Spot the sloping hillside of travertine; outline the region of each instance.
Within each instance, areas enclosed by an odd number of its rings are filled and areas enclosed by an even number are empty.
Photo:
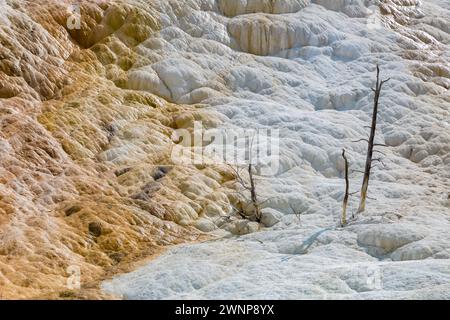
[[[105,294],[141,298],[450,298],[450,186],[449,2],[445,0],[144,0],[82,1],[80,29],[69,27],[71,1],[0,0],[0,298],[62,297],[99,297],[97,286],[100,279],[129,268],[130,263],[161,251],[162,247],[223,235],[226,239],[175,248],[139,270],[104,283]],[[174,145],[173,133],[177,129],[191,130],[196,119],[208,128],[228,129],[253,128],[280,129],[280,160],[277,174],[258,180],[266,225],[228,217],[238,201],[231,188],[235,177],[227,166],[179,164],[171,155]],[[344,228],[337,228],[343,194],[341,149],[346,147],[350,159],[352,192],[359,189],[366,145],[352,142],[366,136],[372,104],[371,89],[376,64],[380,65],[383,78],[392,78],[382,95],[377,140],[389,146],[383,149],[385,167],[373,171],[367,210]],[[66,285],[74,266],[81,268],[82,290],[72,290]],[[349,211],[354,213],[358,198],[352,195]],[[260,228],[259,232],[237,238],[233,237]]]
[[[67,30],[68,1],[1,1],[0,5],[0,183],[0,296],[4,298],[24,298],[64,294],[71,266],[80,266],[82,285],[94,282],[117,264],[155,253],[163,246],[198,239],[199,230],[186,227],[213,204],[216,210],[228,210],[221,184],[232,178],[220,169],[172,165],[170,156],[174,129],[188,127],[195,118],[213,124],[217,121],[213,114],[191,106],[170,103],[154,94],[128,89],[129,70],[140,59],[149,63],[159,56],[142,56],[136,47],[159,29],[161,22],[157,11],[141,8],[142,4],[105,2],[97,4],[87,1],[82,7],[82,30]],[[185,196],[195,185],[206,194],[200,201]],[[222,199],[224,204],[216,205],[215,199]]]
[[[252,234],[174,248],[138,270],[105,282],[103,286],[106,292],[129,298],[149,299],[174,298],[262,299],[347,298],[397,298],[450,298],[450,189],[450,152],[449,37],[450,3],[442,0],[399,0],[375,1],[353,0],[272,1],[232,0],[193,0],[189,1],[158,1],[158,9],[166,15],[160,32],[142,43],[139,50],[145,54],[164,53],[156,62],[143,60],[131,71],[129,85],[136,89],[146,89],[176,103],[202,103],[222,115],[219,129],[256,128],[280,130],[280,161],[277,175],[258,178],[260,197],[265,199],[263,213],[271,227]],[[352,193],[360,189],[367,145],[363,140],[369,132],[376,64],[380,64],[382,79],[392,78],[384,87],[380,102],[377,143],[388,145],[378,149],[383,162],[372,171],[367,210],[343,229],[339,225],[344,186],[342,148],[347,150],[351,168],[350,180]],[[350,197],[350,215],[357,210],[358,196],[357,192]],[[236,228],[224,227],[231,232],[245,233],[249,231],[243,223]]]

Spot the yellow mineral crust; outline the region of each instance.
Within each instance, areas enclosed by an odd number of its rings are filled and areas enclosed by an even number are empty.
[[[231,179],[225,169],[175,165],[170,157],[173,144],[171,135],[178,127],[189,127],[194,119],[200,119],[207,123],[218,123],[214,115],[195,107],[172,104],[150,93],[127,89],[128,73],[138,58],[135,47],[159,28],[159,17],[128,2],[102,1],[83,1],[81,30],[69,30],[67,25],[69,1],[30,1],[13,0],[0,2],[1,17],[0,38],[0,298],[100,298],[95,289],[99,279],[125,268],[129,262],[158,252],[162,246],[197,240],[203,235],[190,226],[198,217],[207,213],[216,202],[215,209],[225,213],[230,209],[222,184]],[[66,287],[73,268],[81,270],[81,289]]]

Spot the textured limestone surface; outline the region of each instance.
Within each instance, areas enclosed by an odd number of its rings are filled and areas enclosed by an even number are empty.
[[[170,155],[174,143],[171,138],[172,132],[192,119],[200,119],[214,123],[215,116],[192,106],[171,103],[149,92],[133,90],[128,84],[131,69],[139,60],[150,61],[152,57],[142,56],[138,45],[160,29],[163,18],[157,10],[150,10],[139,3],[99,1],[83,1],[81,8],[81,29],[70,30],[67,23],[71,13],[68,9],[69,1],[2,1],[0,5],[0,243],[0,294],[1,298],[62,297],[82,297],[91,295],[90,290],[100,278],[127,262],[156,253],[163,246],[199,239],[199,230],[190,226],[209,204],[220,198],[224,201],[218,208],[219,213],[226,213],[228,200],[221,185],[232,177],[220,168],[173,165]],[[82,290],[68,290],[67,285],[74,267],[80,269]],[[188,186],[195,184],[205,195],[202,199],[189,198]]]
[[[65,298],[116,297],[148,299],[179,298],[450,298],[450,68],[450,3],[446,0],[145,0],[81,1],[80,15],[74,14],[71,0],[0,0],[0,298]],[[258,191],[264,200],[262,223],[228,217],[239,201],[233,192],[236,177],[227,166],[179,164],[172,157],[176,129],[192,130],[195,120],[209,128],[226,129],[252,128],[280,130],[279,170],[271,177],[258,177]],[[343,191],[342,147],[347,149],[351,166],[351,192],[359,189],[367,145],[353,142],[368,135],[375,64],[379,64],[384,78],[391,77],[382,94],[376,142],[383,143],[383,163],[372,174],[367,211],[344,228],[338,227]],[[99,280],[130,268],[131,262],[160,252],[165,246],[178,245],[136,271],[103,282],[103,294],[97,290]],[[73,268],[80,268],[81,289],[69,289]],[[356,194],[350,198],[350,214],[357,210]],[[79,29],[72,26],[74,18],[80,18]],[[204,238],[222,236],[212,242]]]
[[[450,156],[449,33],[450,3],[442,0],[423,0],[368,1],[360,0],[262,1],[240,0],[234,1],[195,0],[189,1],[159,1],[158,10],[166,17],[159,32],[139,45],[139,52],[155,60],[140,61],[130,73],[129,84],[132,88],[152,92],[174,103],[206,106],[206,110],[220,113],[219,128],[280,129],[280,161],[276,175],[258,178],[259,193],[263,200],[263,224],[256,228],[252,222],[241,221],[223,227],[233,234],[219,240],[175,247],[146,266],[103,283],[104,291],[127,298],[151,299],[172,298],[288,298],[359,298],[380,299],[449,298]],[[384,162],[374,169],[371,179],[366,213],[357,216],[346,228],[340,228],[339,223],[344,186],[342,148],[349,154],[351,192],[357,191],[361,183],[367,145],[364,141],[352,142],[367,137],[369,131],[376,63],[380,65],[383,79],[391,77],[381,96],[376,143],[387,145],[379,149]],[[358,194],[350,197],[350,216],[357,210]],[[205,230],[210,227],[203,219],[198,225]]]

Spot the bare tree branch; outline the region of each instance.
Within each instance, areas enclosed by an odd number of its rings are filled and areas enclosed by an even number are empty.
[[[377,169],[375,168],[380,169],[384,168],[382,167],[378,164],[374,164],[376,165],[372,165],[371,168],[372,169]]]
[[[372,162],[375,161],[380,163],[385,167],[386,166],[384,162],[383,162],[381,158],[376,158],[372,160]]]
[[[352,141],[352,143],[356,143],[359,142],[364,141],[368,143],[369,143],[369,140],[367,139],[361,138],[363,139],[355,140],[357,141]]]
[[[270,197],[260,202],[259,201],[259,205],[261,205],[272,199],[276,198],[276,196],[272,197]]]
[[[253,147],[254,135],[251,140],[249,158],[249,163],[247,166],[248,180],[248,184],[242,176],[239,168],[235,168],[232,166],[230,166],[234,172],[236,177],[236,182],[245,190],[250,192],[250,199],[253,209],[253,216],[250,216],[243,214],[240,215],[248,219],[253,219],[257,221],[257,222],[261,222],[261,215],[260,204],[258,199],[255,180],[254,176],[252,160],[253,159],[252,150],[253,152]],[[240,195],[244,197],[241,193]]]
[[[301,222],[301,212],[297,210],[296,211],[290,203],[289,205],[293,214],[298,218],[299,222]]]
[[[381,154],[385,156],[387,155],[383,152],[378,150],[373,150],[374,154],[376,152]]]

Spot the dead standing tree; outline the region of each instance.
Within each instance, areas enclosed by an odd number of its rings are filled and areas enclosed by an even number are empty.
[[[374,144],[375,138],[377,121],[377,117],[379,101],[380,96],[383,85],[391,79],[381,80],[380,82],[380,70],[378,64],[376,70],[377,72],[376,87],[371,89],[374,93],[374,102],[370,135],[368,140],[366,139],[361,139],[360,141],[368,141],[368,147],[365,166],[363,181],[361,189],[361,194],[359,207],[357,212],[359,213],[365,211],[366,200],[371,170],[373,166],[373,161],[377,161],[381,162],[381,159],[374,159],[373,156],[374,151],[374,147],[381,144]]]
[[[242,213],[240,214],[245,218],[259,222],[261,221],[261,216],[260,203],[258,199],[252,163],[247,166],[248,177],[249,183],[243,178],[240,170],[235,168],[231,167],[235,174],[237,183],[246,191],[250,192],[250,198],[253,214],[249,215]],[[237,193],[242,195],[241,191]]]
[[[251,201],[253,206],[255,218],[259,223],[261,219],[261,215],[260,208],[256,191],[256,186],[255,181],[253,175],[253,169],[252,164],[251,162],[248,166],[248,170],[250,185]]]
[[[348,202],[349,194],[349,179],[348,175],[349,167],[348,160],[345,154],[345,149],[343,149],[342,154],[343,160],[344,158],[345,172],[345,191],[343,203],[343,208],[342,215],[341,226],[345,226],[347,223],[347,219],[346,215]]]
[[[253,213],[250,215],[240,212],[240,215],[248,219],[253,220],[257,222],[261,222],[261,212],[260,207],[261,203],[259,202],[257,193],[256,188],[256,184],[254,175],[253,160],[253,146],[254,136],[253,136],[250,144],[249,151],[249,162],[246,166],[248,175],[248,182],[243,177],[239,168],[239,167],[235,168],[232,166],[230,166],[235,174],[237,183],[246,191],[250,192],[250,201]],[[238,191],[241,196],[245,197],[246,196]]]

